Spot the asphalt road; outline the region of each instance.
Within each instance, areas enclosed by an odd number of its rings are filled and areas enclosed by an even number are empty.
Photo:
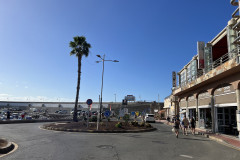
[[[171,131],[171,127],[159,123],[153,124],[158,130],[153,132],[135,133],[108,133],[110,134],[102,133],[84,133],[62,132],[52,131],[39,129],[39,126],[44,123],[35,123],[29,124],[23,123],[25,124],[0,124],[0,136],[9,139],[18,144],[19,148],[13,153],[2,158],[2,160],[160,160],[182,160],[186,159],[203,160],[239,160],[240,155],[240,151],[232,149],[199,135],[195,136],[189,135],[188,136],[180,135],[177,140],[175,136]]]

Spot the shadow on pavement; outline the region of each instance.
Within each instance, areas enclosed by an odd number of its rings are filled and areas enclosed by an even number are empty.
[[[181,139],[191,140],[202,141],[210,141],[208,140],[199,139],[193,138],[189,138],[191,137],[187,138],[185,137],[183,138],[179,136],[178,138]]]
[[[171,131],[165,131],[157,130],[160,132],[169,133],[174,133]]]

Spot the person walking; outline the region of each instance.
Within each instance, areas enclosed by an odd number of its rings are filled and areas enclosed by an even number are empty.
[[[167,123],[169,126],[170,119],[169,115],[167,118]]]
[[[193,135],[195,135],[195,122],[196,124],[194,117],[192,117],[190,122],[191,126],[191,130]]]
[[[180,120],[178,119],[176,119],[174,123],[174,128],[176,136],[176,138],[178,138],[179,132]]]
[[[10,111],[8,109],[7,114],[7,120],[10,120]]]
[[[183,123],[184,126],[183,135],[184,133],[187,137],[187,131],[189,124],[189,122],[187,118],[185,117],[187,116],[184,116]]]

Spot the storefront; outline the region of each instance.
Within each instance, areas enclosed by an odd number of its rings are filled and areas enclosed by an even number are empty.
[[[180,120],[181,121],[182,121],[184,117],[185,115],[186,117],[186,108],[184,107],[182,108],[180,108],[180,113],[179,114],[180,118],[179,116]]]
[[[236,132],[237,123],[236,122],[236,113],[237,107],[236,98],[236,94],[234,89],[232,85],[228,84],[225,84],[215,90],[214,94],[214,98],[216,110],[216,131],[221,133],[230,134],[235,134]]]
[[[180,109],[180,113],[179,114],[181,122],[184,117],[185,116],[187,115],[186,111],[187,113],[186,107],[187,109],[187,102],[185,98],[182,98],[180,101],[179,105]]]
[[[190,119],[194,117],[196,120],[196,100],[195,95],[194,97],[193,95],[189,97],[188,100],[188,118]]]
[[[198,113],[199,124],[199,128],[210,129],[211,129],[212,124],[211,111],[211,98],[210,94],[206,91],[207,92],[200,93],[198,97],[198,111],[199,115]]]

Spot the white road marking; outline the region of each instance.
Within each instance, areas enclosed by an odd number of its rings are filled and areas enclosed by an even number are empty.
[[[179,155],[182,157],[188,158],[192,159],[194,157],[187,155]]]

